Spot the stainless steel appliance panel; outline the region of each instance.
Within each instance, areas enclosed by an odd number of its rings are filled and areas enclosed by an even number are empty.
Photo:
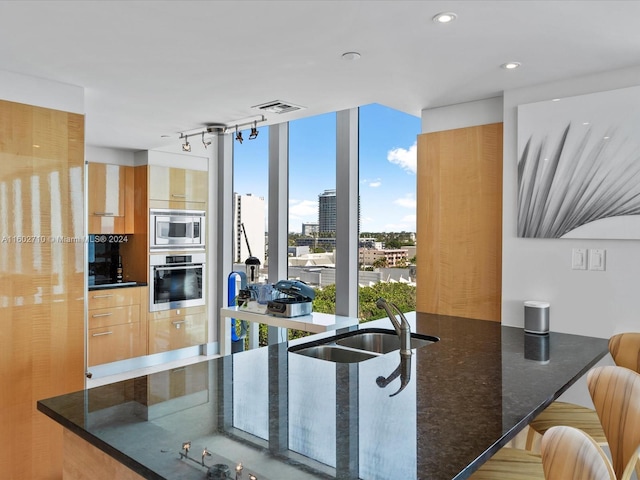
[[[205,283],[206,277],[206,253],[195,253],[191,254],[151,254],[150,259],[150,299],[149,312],[205,305],[206,301],[205,297],[206,293]]]
[[[150,246],[152,249],[185,248],[205,248],[205,211],[197,210],[182,210],[152,209],[150,212]]]

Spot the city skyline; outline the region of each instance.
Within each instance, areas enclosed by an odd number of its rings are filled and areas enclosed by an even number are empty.
[[[360,166],[359,192],[361,217],[360,222],[361,232],[415,232],[416,195],[416,142],[420,129],[420,118],[379,105],[371,104],[360,108],[360,142],[359,146]],[[326,190],[335,189],[336,113],[332,113],[291,121],[289,127],[289,232],[301,233],[302,223],[318,223],[318,197]],[[243,194],[249,194],[265,197],[265,209],[268,203],[268,139],[267,128],[262,128],[258,138],[238,145],[234,141],[234,191]]]

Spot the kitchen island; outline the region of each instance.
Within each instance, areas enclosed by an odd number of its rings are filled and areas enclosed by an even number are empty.
[[[336,363],[289,352],[287,342],[256,349],[185,367],[37,402],[39,410],[65,427],[65,479],[114,479],[114,467],[132,473],[127,478],[186,480],[205,479],[212,465],[227,465],[235,479],[238,464],[243,464],[239,478],[248,479],[250,473],[260,480],[313,479],[464,479],[526,426],[528,422],[607,353],[607,340],[557,333],[541,336],[525,334],[523,330],[492,322],[418,313],[406,315],[414,332],[439,337],[439,341],[414,350],[409,363],[402,364],[398,351],[357,363]],[[359,329],[392,327],[388,319],[362,324]],[[305,342],[335,335],[329,332],[296,341]],[[394,396],[403,381],[407,386]]]

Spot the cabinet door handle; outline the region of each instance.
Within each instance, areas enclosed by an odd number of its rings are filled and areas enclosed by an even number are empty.
[[[97,216],[114,216],[114,213],[110,212],[94,212],[93,214]]]
[[[186,323],[185,322],[185,320],[180,320],[176,321],[172,321],[172,324],[177,328],[175,329],[180,329],[182,324]]]
[[[95,295],[91,298],[109,298],[114,296],[114,294],[105,294],[101,295]]]
[[[96,333],[92,334],[92,337],[95,337],[109,335],[113,334],[113,332],[111,331],[108,331],[104,332]]]
[[[186,198],[187,195],[185,194],[171,194],[172,197],[181,198]]]
[[[109,313],[96,314],[92,314],[92,317],[95,318],[100,317],[104,317],[113,315],[113,312],[109,312]]]

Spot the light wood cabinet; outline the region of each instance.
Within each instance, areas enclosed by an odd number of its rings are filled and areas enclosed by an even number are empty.
[[[145,331],[146,323],[141,319],[142,298],[146,297],[146,287],[125,288],[89,291],[88,332],[88,365],[93,366],[139,356],[146,353],[145,342],[146,336]]]
[[[88,232],[92,234],[100,233],[105,234],[134,234],[134,168],[129,166],[95,163],[88,163]]]
[[[207,193],[208,181],[208,176],[206,171],[176,168],[151,165],[149,168],[149,199],[173,202],[198,202],[203,203],[207,202],[208,197]]]
[[[418,137],[417,198],[417,274],[416,311],[495,321],[501,321],[502,261],[502,160],[503,130],[501,123],[491,124],[423,134]]]
[[[148,335],[149,341],[148,349],[150,354],[168,351],[186,347],[204,344],[207,340],[207,327],[206,306],[200,306],[156,312],[150,312],[148,317],[149,331]]]

